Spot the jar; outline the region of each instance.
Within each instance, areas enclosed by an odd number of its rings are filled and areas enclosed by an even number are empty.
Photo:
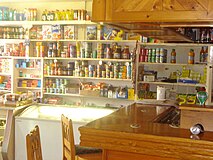
[[[113,54],[113,58],[116,59],[120,59],[121,57],[121,47],[122,46],[118,45],[117,44],[115,52]]]
[[[66,58],[66,55],[64,51],[61,52],[61,57],[64,58]]]
[[[106,57],[107,59],[111,59],[112,57],[112,49],[109,47],[107,47],[106,52]]]
[[[130,57],[129,46],[126,45],[124,48],[123,53],[122,51],[121,58],[124,59],[129,59]]]
[[[61,76],[62,75],[62,71],[61,67],[59,67],[57,73],[58,71],[58,75]]]

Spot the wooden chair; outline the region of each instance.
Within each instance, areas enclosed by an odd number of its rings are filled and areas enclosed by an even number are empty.
[[[39,127],[36,125],[34,129],[28,134],[27,133],[26,139],[27,155],[27,160],[42,160],[42,153],[41,149],[40,134]]]
[[[62,132],[63,150],[63,160],[100,160],[102,159],[102,155],[101,151],[102,151],[101,149],[97,149],[89,147],[84,147],[76,145],[75,146],[74,139],[73,128],[72,121],[73,120],[69,119],[62,114],[61,116]]]

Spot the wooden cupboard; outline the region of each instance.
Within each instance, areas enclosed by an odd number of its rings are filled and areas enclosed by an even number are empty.
[[[135,1],[129,0],[93,0],[93,16],[92,14],[93,21],[101,21],[108,22],[106,21],[115,22],[201,22],[206,21],[211,19],[213,15],[212,16],[213,1],[209,0],[156,0],[152,1],[148,0],[133,0]]]

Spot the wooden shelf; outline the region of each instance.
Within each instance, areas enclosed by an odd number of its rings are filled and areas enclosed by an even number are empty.
[[[17,79],[23,79],[36,80],[41,80],[41,78],[37,78],[25,77],[17,77]]]
[[[0,39],[2,41],[5,43],[15,43],[18,44],[16,43],[24,42],[26,40],[24,39]],[[2,24],[2,21],[0,21],[1,22]],[[1,24],[0,25],[1,27]]]
[[[39,60],[43,58],[44,57],[30,57],[24,56],[26,57],[16,56],[11,56],[11,58],[16,59],[38,59]]]
[[[57,93],[44,93],[44,95],[53,95],[57,96],[55,95],[60,96],[67,96],[78,97],[82,97],[82,95],[76,94],[71,94],[65,93],[67,94]]]
[[[17,68],[15,69],[24,70],[40,70],[42,68]]]
[[[206,63],[196,63],[198,64],[194,63],[196,64],[191,64],[177,63],[159,63],[145,62],[139,62],[139,65],[158,65],[173,66],[205,66],[208,64]]]
[[[90,61],[103,61],[118,62],[130,62],[133,60],[129,59],[113,59],[99,58],[69,58],[55,57],[45,57],[44,59],[50,60],[54,59],[63,60],[83,60],[87,61],[85,60]]]
[[[68,96],[75,97],[90,98],[95,98],[104,99],[117,100],[121,100],[126,101],[124,100],[129,101],[135,101],[133,100],[126,99],[116,98],[111,98],[99,96],[93,96],[85,95],[75,94],[71,94],[65,93],[67,94],[55,93],[44,93],[44,95],[48,95],[61,96]]]
[[[52,25],[56,24],[63,25],[94,25],[98,24],[90,21],[82,20],[70,20],[68,21],[1,21],[0,26],[26,26],[41,25]]]
[[[1,76],[11,76],[11,74],[9,73],[0,73]]]
[[[48,40],[34,39],[30,39],[31,42],[91,42],[95,43],[96,41],[96,43],[100,42],[107,43],[111,43],[115,42],[120,43],[135,43],[135,46],[137,41],[135,40],[81,40],[69,39],[65,39],[51,40],[53,39]]]
[[[0,89],[0,92],[10,93],[11,91],[12,90]]]
[[[198,86],[199,87],[206,87],[206,85],[204,84],[197,84],[183,83],[174,83],[160,82],[152,82],[142,81],[138,81],[138,83],[146,83],[151,84],[162,85],[166,85],[179,86],[183,86],[194,87]]]
[[[120,79],[108,78],[104,78],[90,77],[81,77],[67,76],[60,76],[56,75],[54,76],[48,75],[44,75],[45,78],[60,78],[75,79],[88,79],[99,80],[103,80],[118,81],[129,81],[129,82],[133,80],[130,79]]]
[[[211,44],[199,43],[144,43],[140,42],[139,44],[143,46],[162,46],[167,47],[171,46],[176,47],[174,46],[181,47],[181,46],[184,47],[199,47],[199,48],[203,46],[211,46]]]
[[[17,87],[17,89],[28,89],[37,90],[41,90],[41,88],[33,87]]]

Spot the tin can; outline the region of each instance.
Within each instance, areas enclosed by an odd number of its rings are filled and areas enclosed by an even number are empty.
[[[57,49],[57,44],[58,43],[54,42],[52,44],[52,49],[56,49],[55,50]]]
[[[41,46],[40,47],[40,57],[44,57],[45,55],[45,46],[43,45]]]
[[[102,75],[101,73],[102,77],[101,75],[102,78],[106,78],[106,71],[102,71]]]
[[[89,71],[89,77],[93,77],[93,72],[95,71]]]
[[[53,43],[51,42],[50,44],[49,42],[48,49],[51,49],[52,51],[53,47]]]
[[[49,49],[48,52],[48,57],[52,57],[52,49]]]
[[[75,58],[76,56],[76,46],[72,45],[70,45],[70,56],[71,58]]]
[[[39,57],[40,57],[40,45],[36,45],[36,56]]]
[[[112,71],[110,71],[110,78],[114,78],[114,72]]]
[[[52,51],[52,57],[56,57],[57,55],[57,51],[58,50],[54,49]]]
[[[79,57],[83,58],[87,58],[85,55],[85,49],[83,48],[81,48],[81,56]],[[88,56],[88,55],[87,54],[87,56]]]
[[[95,50],[91,53],[93,53],[92,56],[92,58],[97,58],[97,50]]]
[[[97,71],[93,71],[93,77],[97,77]]]

